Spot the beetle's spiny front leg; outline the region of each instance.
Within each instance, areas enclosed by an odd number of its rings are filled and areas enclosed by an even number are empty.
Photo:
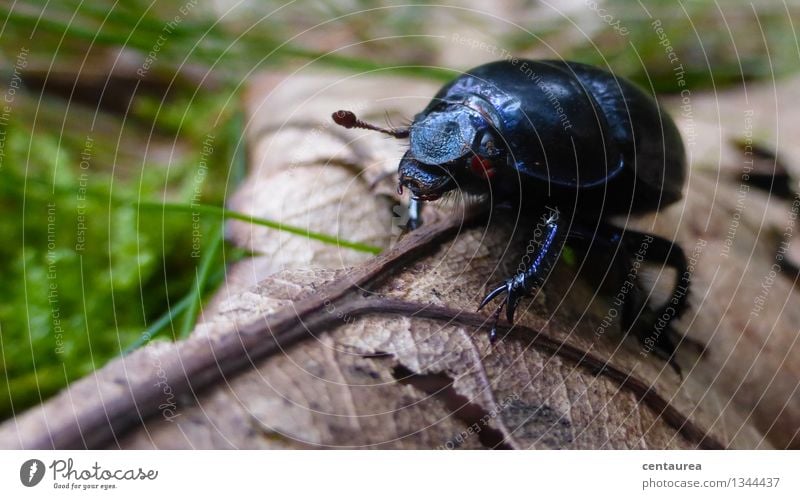
[[[534,290],[542,286],[559,256],[568,232],[562,221],[558,210],[548,208],[535,228],[532,238],[526,248],[526,252],[520,264],[517,272],[487,294],[481,302],[478,308],[480,310],[499,295],[505,294],[505,298],[501,303],[492,316],[493,324],[489,336],[490,342],[494,342],[497,338],[496,326],[504,306],[506,310],[506,318],[509,323],[513,323],[516,308],[521,298],[528,295]]]
[[[423,201],[412,196],[409,201],[408,210],[408,220],[406,226],[407,230],[414,230],[420,227],[423,222],[421,214],[423,203]]]

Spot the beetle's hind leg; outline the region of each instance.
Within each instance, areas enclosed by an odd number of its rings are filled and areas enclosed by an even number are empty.
[[[680,370],[675,360],[674,354],[677,346],[683,344],[693,347],[701,354],[705,352],[706,345],[690,338],[683,336],[673,328],[673,322],[681,317],[688,307],[688,295],[690,291],[691,278],[685,253],[676,243],[654,235],[634,232],[633,243],[640,247],[646,247],[643,260],[648,262],[673,268],[676,272],[675,279],[669,298],[657,308],[643,307],[632,302],[623,315],[623,327],[636,335],[644,347],[646,353],[653,353],[665,360],[680,374]]]
[[[672,326],[672,322],[680,317],[686,311],[690,280],[686,257],[679,245],[659,236],[631,230],[624,230],[608,224],[601,224],[593,240],[606,248],[619,250],[616,260],[624,263],[622,269],[624,273],[622,287],[626,295],[623,300],[621,318],[623,332],[636,334],[646,353],[653,353],[665,360],[680,374],[674,355],[677,347],[675,339],[679,337],[679,342],[697,343],[680,336]],[[638,285],[638,277],[643,262],[669,267],[676,271],[675,280],[668,299],[658,307],[651,308],[643,290]]]

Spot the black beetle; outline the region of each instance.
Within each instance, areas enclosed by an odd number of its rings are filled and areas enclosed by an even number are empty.
[[[596,67],[569,61],[512,59],[494,62],[471,69],[443,87],[406,129],[385,129],[361,121],[348,111],[338,111],[332,115],[338,125],[375,130],[400,138],[410,138],[410,146],[399,164],[399,192],[405,187],[411,191],[409,227],[420,226],[420,202],[432,200],[453,189],[482,195],[495,206],[510,206],[529,214],[544,213],[542,227],[523,268],[485,296],[479,309],[501,294],[507,295],[493,316],[495,324],[504,305],[510,324],[520,298],[543,284],[568,237],[623,256],[627,276],[635,258],[673,267],[678,272],[670,300],[646,314],[632,299],[625,299],[621,318],[627,331],[638,321],[637,334],[646,347],[671,360],[676,347],[668,334],[670,322],[685,310],[688,287],[687,261],[680,246],[660,237],[616,227],[607,221],[609,216],[652,212],[679,200],[685,177],[685,150],[675,123],[662,111],[656,101],[628,81]],[[490,338],[493,342],[497,334],[494,326]]]

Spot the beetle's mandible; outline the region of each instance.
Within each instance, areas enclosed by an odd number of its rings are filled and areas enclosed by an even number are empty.
[[[644,246],[643,260],[675,268],[676,280],[669,301],[647,314],[641,314],[641,303],[626,299],[621,315],[624,330],[634,330],[647,349],[652,350],[673,362],[675,348],[669,323],[685,310],[688,287],[687,261],[680,247],[665,238],[616,227],[608,221],[610,216],[653,212],[679,200],[686,173],[685,152],[677,127],[656,101],[632,83],[599,68],[575,62],[548,60],[495,61],[472,69],[445,85],[405,129],[386,129],[363,122],[347,110],[333,113],[333,120],[344,127],[376,130],[409,141],[409,147],[399,164],[399,189],[407,188],[411,193],[409,229],[421,225],[420,205],[454,189],[478,195],[497,206],[508,206],[532,215],[543,213],[543,227],[524,268],[487,293],[478,309],[504,294],[493,316],[495,325],[504,306],[507,320],[512,323],[519,300],[543,284],[566,241],[622,255],[628,272]],[[494,326],[489,338],[494,342],[497,332]]]

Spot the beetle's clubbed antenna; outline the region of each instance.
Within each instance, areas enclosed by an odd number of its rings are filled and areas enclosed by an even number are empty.
[[[396,138],[407,138],[409,135],[409,129],[388,129],[376,126],[363,121],[357,118],[353,112],[345,110],[340,110],[332,114],[332,118],[335,123],[346,128],[358,128],[376,131],[389,135]]]

